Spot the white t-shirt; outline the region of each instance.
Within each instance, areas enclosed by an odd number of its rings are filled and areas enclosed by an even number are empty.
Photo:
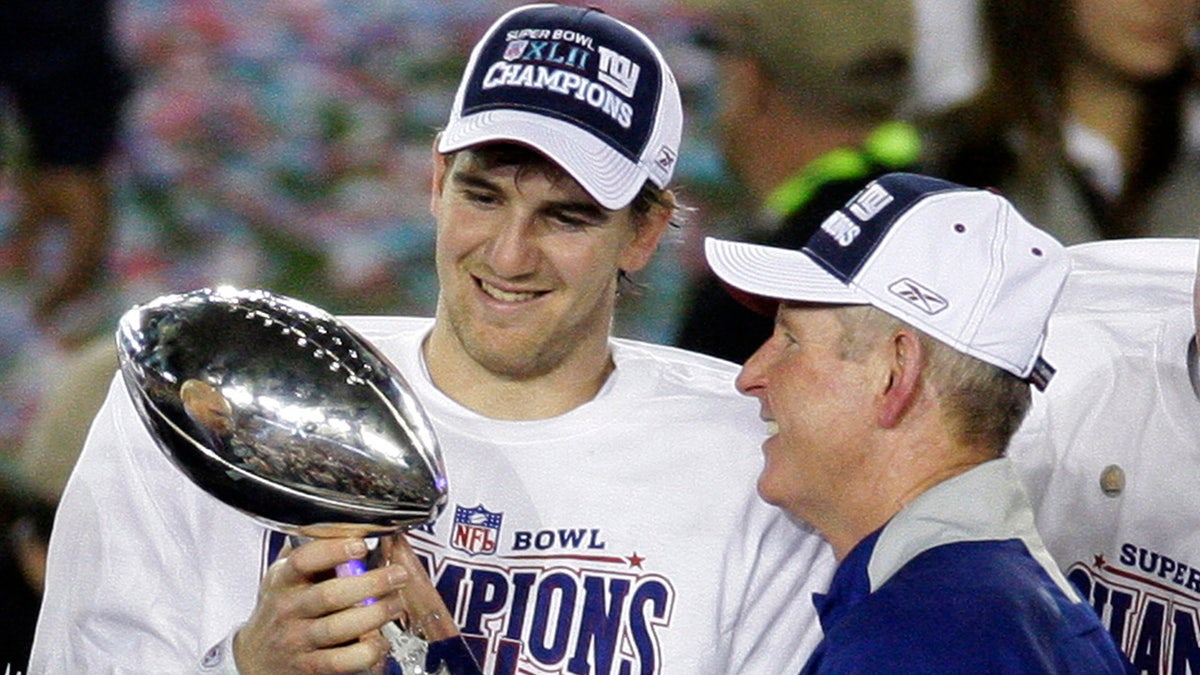
[[[560,417],[537,421],[495,421],[463,408],[434,387],[423,367],[419,346],[431,323],[425,319],[361,317],[348,321],[397,365],[426,409],[441,446],[450,483],[448,506],[436,523],[410,535],[467,638],[485,653],[487,673],[762,673],[797,673],[821,637],[810,594],[826,588],[835,563],[821,540],[757,498],[754,489],[764,431],[755,403],[733,389],[736,366],[672,348],[613,339],[616,368],[597,398]],[[273,536],[248,517],[205,495],[173,467],[148,436],[120,382],[115,382],[68,486],[53,533],[46,596],[32,660],[33,673],[135,672],[175,673],[196,671],[206,651],[249,618]]]
[[[1192,301],[1198,242],[1178,239],[1141,239],[1090,243],[1071,247],[1072,270],[1049,326],[1044,356],[1058,371],[1043,394],[1034,393],[1034,406],[1008,451],[1027,485],[1046,547],[1087,602],[1092,604],[1140,673],[1200,673],[1200,403],[1188,377],[1188,351],[1195,334]]]

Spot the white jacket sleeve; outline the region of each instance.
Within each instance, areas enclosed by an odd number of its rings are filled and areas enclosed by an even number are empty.
[[[206,651],[218,643],[249,615],[255,601],[264,531],[247,518],[204,494],[161,453],[141,422],[118,375],[91,429],[82,453],[63,496],[52,532],[44,597],[30,667],[30,673],[189,673],[198,671]]]

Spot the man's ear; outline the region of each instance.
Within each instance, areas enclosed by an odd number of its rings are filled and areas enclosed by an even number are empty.
[[[655,204],[643,217],[643,222],[639,223],[633,238],[626,245],[619,261],[620,269],[626,272],[635,272],[643,268],[649,263],[668,227],[672,216],[671,209]]]
[[[446,177],[447,165],[447,155],[441,153],[437,150],[438,142],[440,138],[440,134],[433,140],[432,153],[432,162],[433,172],[431,184],[431,199],[430,206],[431,212],[436,218],[439,212],[441,195],[444,188],[444,182]]]
[[[893,428],[900,423],[911,409],[919,394],[923,373],[927,359],[922,343],[917,334],[911,330],[902,327],[894,333],[889,342],[886,355],[889,368],[888,379],[879,395],[881,404],[878,410],[880,425],[886,428]]]

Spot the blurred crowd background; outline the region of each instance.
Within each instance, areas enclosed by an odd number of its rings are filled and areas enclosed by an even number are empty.
[[[38,283],[55,279],[53,271],[69,253],[64,231],[47,231],[33,260],[20,260],[11,237],[23,195],[19,179],[26,137],[13,115],[5,115],[0,144],[4,159],[0,182],[0,365],[0,448],[18,443],[60,361],[91,338],[111,333],[122,310],[158,295],[221,283],[264,288],[298,297],[339,313],[431,313],[437,289],[431,266],[433,227],[429,209],[430,146],[450,107],[457,79],[472,43],[510,0],[365,0],[347,3],[318,0],[119,0],[111,5],[116,50],[133,84],[124,105],[116,146],[108,160],[113,231],[102,274],[92,288],[39,322],[35,307]],[[623,333],[669,339],[672,289],[679,273],[670,243],[662,264],[645,277],[645,302],[628,303]],[[660,2],[609,3],[636,24],[653,28],[663,44],[683,44],[684,24]],[[719,181],[711,151],[690,140],[682,172],[693,195]],[[705,74],[685,64],[690,54],[671,54],[679,72],[697,78],[687,85],[698,92]]]
[[[30,137],[14,110],[13,92],[0,85],[0,473],[53,501],[70,466],[12,469],[38,420],[53,400],[56,421],[76,407],[85,410],[116,367],[111,335],[122,312],[159,295],[220,284],[262,288],[290,295],[340,314],[432,314],[436,292],[432,261],[434,226],[428,209],[431,141],[450,108],[458,76],[474,40],[514,0],[113,0],[45,0],[36,4],[47,17],[73,4],[107,9],[112,50],[127,79],[111,150],[102,162],[110,220],[107,244],[87,283],[49,304],[44,298],[67,288],[56,275],[73,258],[69,227],[46,226],[32,249],[17,236],[29,191]],[[620,299],[617,335],[675,343],[688,310],[688,289],[704,275],[701,242],[708,233],[750,237],[762,221],[761,200],[732,176],[717,130],[722,84],[699,0],[597,0],[592,3],[640,27],[663,49],[679,80],[689,118],[674,187],[691,208],[687,222],[668,235],[655,262],[637,277],[638,291]],[[978,91],[985,78],[987,44],[977,9],[988,0],[915,0],[913,53],[905,96],[882,117],[949,110]],[[1004,42],[1036,68],[1062,24]],[[989,4],[1064,23],[1069,0],[1012,0]],[[1024,103],[1018,86],[997,93],[995,100]],[[1192,162],[1200,143],[1193,133],[1181,145]],[[70,458],[74,436],[54,442]],[[996,130],[985,126],[965,131],[964,138]],[[943,164],[961,171],[962,154]],[[1029,74],[1017,58],[1014,72]],[[1200,130],[1194,121],[1176,126]]]

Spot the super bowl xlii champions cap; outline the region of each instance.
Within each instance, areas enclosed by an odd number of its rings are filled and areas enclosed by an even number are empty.
[[[474,48],[456,96],[448,124],[441,134],[437,150],[444,153],[491,141],[511,141],[531,146],[557,163],[603,207],[616,210],[628,206],[647,180],[665,188],[675,168],[682,130],[682,109],[677,82],[658,49],[639,31],[597,9],[537,3],[514,9],[498,19]]]
[[[1008,200],[995,193],[916,174],[894,173],[877,178],[824,221],[799,251],[709,238],[706,242],[706,259],[716,275],[735,290],[760,298],[831,304],[871,304],[964,353],[1001,368],[1044,388],[1054,370],[1040,356],[1048,320],[1070,268],[1063,245],[1022,217]]]

